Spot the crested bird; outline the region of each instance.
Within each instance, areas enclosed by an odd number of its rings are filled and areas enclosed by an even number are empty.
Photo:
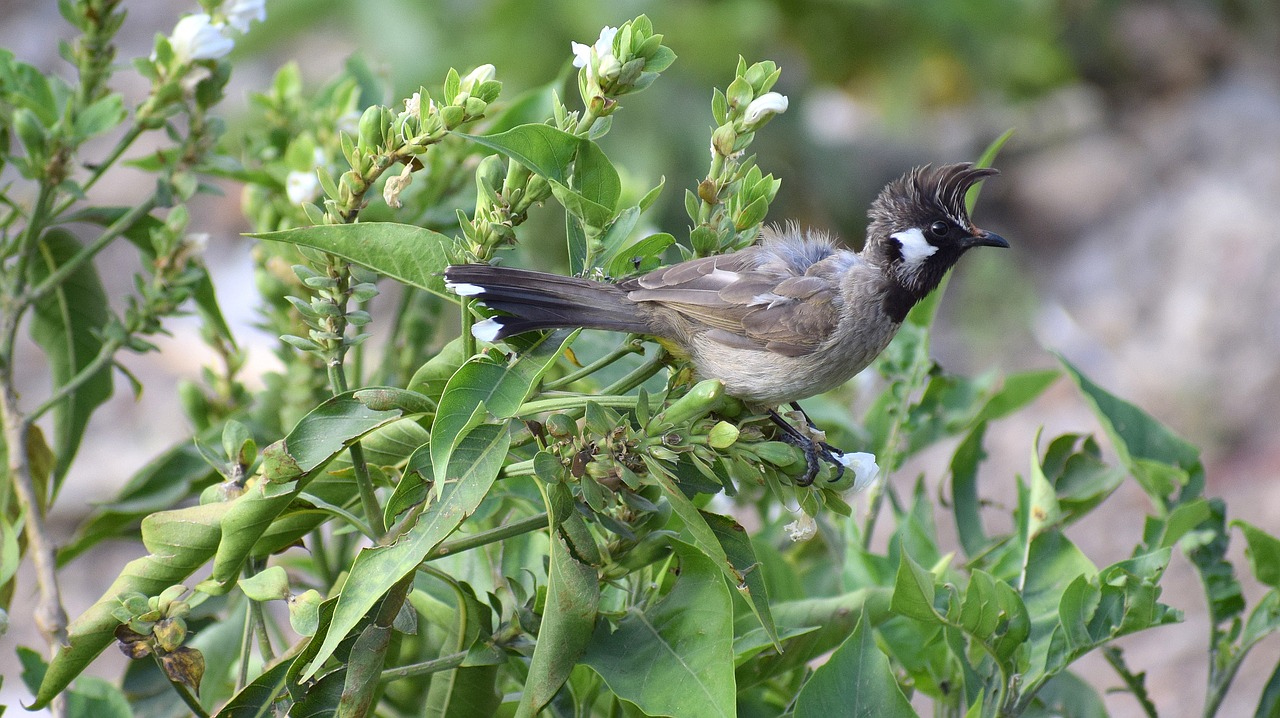
[[[445,272],[446,287],[460,296],[473,297],[499,313],[472,326],[474,336],[488,342],[535,330],[582,327],[650,335],[690,361],[698,378],[720,379],[727,393],[765,411],[805,453],[808,467],[799,484],[809,485],[817,475],[819,456],[844,470],[836,455],[842,452],[799,431],[776,413],[775,407],[788,402],[813,426],[796,402],[837,387],[869,365],[891,342],[911,308],[936,288],[950,268],[973,246],[1009,247],[1006,239],[973,225],[964,201],[968,189],[998,171],[962,163],[915,168],[888,184],[871,204],[865,244],[858,253],[838,246],[829,235],[796,227],[766,227],[754,245],[732,253],[687,260],[614,283],[485,264],[452,265]]]

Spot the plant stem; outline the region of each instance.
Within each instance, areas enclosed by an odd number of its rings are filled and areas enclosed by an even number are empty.
[[[111,364],[115,353],[122,347],[118,339],[108,338],[103,343],[98,354],[73,377],[65,383],[60,386],[43,402],[30,413],[29,420],[34,421],[76,392],[83,384],[92,379],[105,367]]]
[[[147,200],[134,207],[106,228],[101,235],[52,272],[38,284],[18,299],[20,303],[27,304],[33,303],[49,292],[58,287],[70,276],[91,260],[111,242],[130,228],[136,221],[156,207],[156,197],[153,193]]]
[[[638,336],[630,333],[619,346],[609,353],[581,368],[556,380],[544,384],[544,391],[553,391],[569,385],[596,372],[626,356],[639,352],[643,352],[643,348],[639,347],[637,343]]]
[[[506,524],[459,539],[441,544],[424,558],[424,562],[476,548],[537,530],[548,528],[549,514],[543,512],[511,523]]]
[[[135,122],[120,139],[106,158],[93,165],[93,169],[90,175],[81,185],[81,193],[87,192],[115,163],[122,155],[145,130],[140,123]],[[52,216],[59,216],[73,205],[78,197],[71,196],[64,200],[54,211]]]
[[[379,680],[384,683],[399,680],[429,675],[433,673],[452,669],[460,666],[468,655],[468,651],[460,651],[428,661],[382,670]]]
[[[515,416],[522,417],[545,412],[583,409],[588,402],[595,403],[603,407],[620,408],[632,408],[636,405],[637,397],[629,396],[572,395],[563,397],[554,397],[527,402],[519,407]]]
[[[647,361],[613,384],[601,390],[601,394],[623,394],[641,385],[660,370],[664,365],[667,358],[667,351],[659,347]]]
[[[356,441],[349,446],[353,469],[362,506],[367,524],[377,537],[382,537],[386,532],[386,526],[360,442]],[[330,358],[327,363],[329,380],[334,396],[348,391],[340,353]],[[346,307],[341,308],[344,312]]]

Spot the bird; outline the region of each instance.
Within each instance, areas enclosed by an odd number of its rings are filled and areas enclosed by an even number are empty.
[[[966,191],[999,171],[966,163],[917,166],[886,185],[869,207],[865,243],[859,252],[839,246],[829,234],[791,224],[764,227],[756,243],[735,252],[686,260],[620,281],[601,281],[488,264],[454,264],[445,270],[446,287],[459,296],[473,298],[499,313],[471,326],[477,339],[493,342],[530,331],[581,327],[649,335],[692,364],[696,378],[721,380],[725,393],[764,411],[783,429],[784,437],[804,450],[808,469],[797,483],[808,486],[818,476],[820,458],[835,464],[838,478],[844,467],[836,455],[843,452],[798,430],[776,413],[776,407],[789,403],[814,428],[797,402],[838,387],[866,367],[888,346],[913,306],[936,289],[950,268],[972,247],[1010,247],[1004,237],[973,225],[966,207]]]

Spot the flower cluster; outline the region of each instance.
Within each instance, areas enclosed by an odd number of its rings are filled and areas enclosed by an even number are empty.
[[[663,35],[653,33],[652,24],[646,16],[642,15],[616,28],[607,26],[603,28],[594,44],[571,43],[575,67],[580,68],[579,79],[580,94],[591,115],[598,117],[608,116],[615,107],[615,98],[645,89],[675,60],[675,53],[662,44]]]

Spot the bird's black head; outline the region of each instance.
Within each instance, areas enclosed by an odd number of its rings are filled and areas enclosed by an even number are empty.
[[[870,223],[864,257],[881,268],[897,293],[901,295],[896,301],[906,305],[893,307],[891,314],[902,314],[939,285],[945,274],[968,248],[979,246],[1009,247],[1008,243],[999,236],[976,227],[969,218],[965,203],[965,195],[972,186],[986,178],[999,173],[993,168],[975,168],[970,162],[933,167],[928,165],[914,169],[888,185],[873,203],[869,212]]]

